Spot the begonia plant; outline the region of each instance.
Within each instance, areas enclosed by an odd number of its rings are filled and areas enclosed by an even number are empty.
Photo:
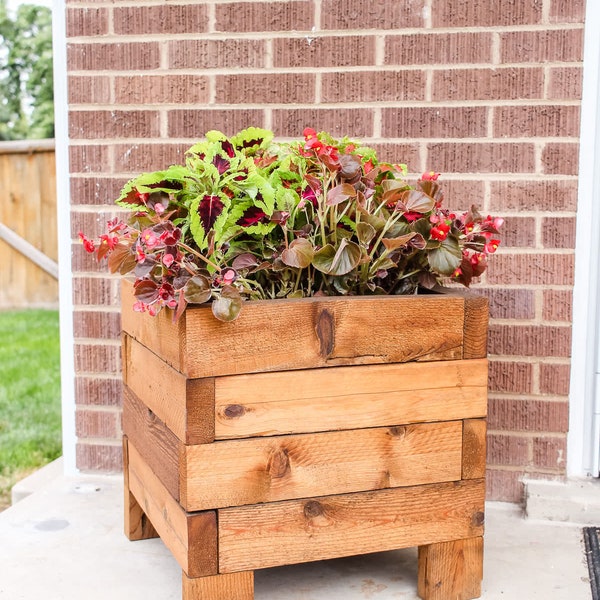
[[[155,314],[167,306],[177,319],[188,304],[211,303],[216,318],[227,321],[237,318],[245,299],[254,300],[340,295],[408,294],[449,281],[468,285],[486,269],[488,255],[496,251],[500,241],[496,238],[503,219],[480,215],[475,207],[461,213],[445,209],[443,192],[435,172],[427,172],[411,186],[406,165],[380,162],[373,150],[347,138],[339,139],[305,128],[303,141],[275,142],[271,132],[251,127],[231,137],[216,131],[207,132],[205,140],[187,150],[185,165],[172,166],[163,171],[142,174],[127,183],[115,203],[128,211],[127,217],[109,220],[107,232],[94,241],[79,233],[86,250],[107,261],[110,271],[134,275],[135,310]]]

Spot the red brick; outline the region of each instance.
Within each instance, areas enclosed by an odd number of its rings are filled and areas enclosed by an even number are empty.
[[[461,100],[491,100],[514,99],[535,99],[543,97],[543,70],[539,68],[508,68],[468,69],[452,69],[434,70],[432,92],[434,101]]]
[[[141,35],[170,33],[177,34],[206,32],[208,28],[208,12],[206,4],[198,3],[197,4],[183,5],[166,4],[157,6],[127,7],[119,7],[114,9],[113,21],[115,33],[119,35]]]
[[[573,254],[519,254],[513,255],[503,254],[496,255],[490,263],[487,274],[487,283],[492,284],[527,285],[543,286],[548,285],[573,285],[574,258]]]
[[[489,299],[489,306],[490,318],[495,319],[533,319],[535,316],[535,290],[516,289],[503,287],[495,288],[487,288],[480,285],[477,289],[477,293],[484,295]]]
[[[216,75],[216,104],[247,104],[250,98],[253,104],[263,104],[267,103],[284,104],[315,103],[315,74],[301,73],[275,74],[271,73],[262,73],[258,74],[244,74]]]
[[[85,212],[71,211],[71,237],[76,240],[80,231],[85,233],[89,237],[94,237],[105,232],[105,228],[107,221],[113,218],[118,214],[123,214],[118,212],[111,207],[106,207],[106,210],[94,212]],[[118,209],[115,205],[114,209]]]
[[[94,255],[91,254],[84,250],[83,245],[79,239],[71,245],[71,269],[73,273],[90,273],[101,274],[107,271],[107,266],[106,261],[97,261]]]
[[[493,465],[512,466],[527,466],[529,463],[530,438],[513,435],[492,434],[488,434],[487,443],[487,464],[493,466]]]
[[[374,36],[363,35],[363,36],[330,37],[318,36],[311,37],[310,44],[305,37],[294,37],[278,38],[273,41],[273,61],[275,67],[333,67],[374,65],[375,59],[375,40]]]
[[[424,27],[424,10],[425,4],[424,0],[413,0],[409,2],[390,2],[386,0],[371,0],[367,3],[363,0],[346,0],[342,8],[338,0],[323,0],[321,7],[321,26],[325,29],[341,30],[356,29],[401,29],[411,27]]]
[[[567,99],[580,100],[582,95],[582,81],[583,69],[581,65],[576,67],[561,67],[551,68],[549,72],[548,98],[553,99]]]
[[[505,222],[501,229],[501,234],[500,236],[503,247],[527,247],[531,248],[536,246],[536,223],[534,217],[510,217]]]
[[[191,144],[181,144],[161,143],[135,144],[119,144],[114,146],[114,162],[113,169],[115,172],[136,174],[145,171],[154,171],[163,169],[174,164],[183,164],[185,161],[185,153]],[[206,132],[203,132],[197,137],[200,138]]]
[[[495,430],[530,431],[549,432],[564,432],[568,431],[569,409],[568,401],[549,401],[529,399],[497,398],[491,397],[488,404],[488,429]]]
[[[122,381],[120,376],[113,378],[86,377],[78,376],[75,379],[75,389],[76,401],[78,405],[103,406],[122,406]]]
[[[494,118],[494,132],[497,137],[564,137],[568,136],[579,137],[579,106],[539,106],[533,105],[531,106],[505,106],[496,108]]]
[[[583,44],[583,31],[579,29],[560,29],[556,30],[522,31],[509,31],[500,33],[500,58],[502,63],[525,62],[529,63],[546,62],[576,62],[582,60]]]
[[[425,166],[421,164],[420,151],[420,146],[416,143],[384,143],[380,144],[369,144],[377,153],[379,160],[395,164],[406,164],[411,172],[421,173],[426,170]]]
[[[120,349],[120,345],[92,344],[78,344],[76,343],[74,347],[75,365],[75,370],[77,374],[89,373],[118,374],[121,368]]]
[[[232,135],[245,128],[252,126],[263,127],[264,123],[264,111],[256,109],[233,110],[229,109],[209,110],[200,109],[196,110],[190,109],[183,110],[171,110],[168,114],[168,137],[185,138],[196,140],[204,136],[207,131],[214,130],[222,131],[228,135]]]
[[[384,63],[388,65],[411,65],[415,64],[430,65],[446,65],[472,63],[487,63],[492,61],[492,34],[484,32],[435,33],[427,32],[417,34],[389,35],[385,37]]]
[[[549,217],[542,220],[542,240],[544,247],[551,248],[562,248],[575,249],[575,237],[576,221],[574,217]]]
[[[561,395],[565,396],[569,394],[570,378],[570,366],[562,364],[540,364],[540,391],[544,394]]]
[[[70,183],[71,201],[72,205],[105,205],[111,202],[118,197],[123,186],[127,181],[123,179],[95,178],[91,177],[71,177]]]
[[[491,323],[488,334],[488,350],[490,354],[499,355],[554,357],[569,357],[571,350],[571,328],[566,326],[502,325]]]
[[[579,171],[579,143],[572,144],[568,143],[547,143],[544,147],[542,153],[542,163],[544,173],[551,174],[577,175]]]
[[[550,6],[550,22],[557,23],[583,23],[585,19],[585,0],[552,0]]]
[[[122,443],[115,441],[114,445],[108,444],[100,444],[82,443],[81,441],[77,444],[76,451],[76,465],[78,469],[85,472],[87,471],[118,472],[122,471]]]
[[[120,312],[92,311],[87,311],[75,310],[73,314],[73,326],[75,338],[91,338],[115,340],[120,338],[121,328],[121,319]]]
[[[431,143],[427,144],[427,167],[443,173],[531,173],[535,171],[535,146],[530,143],[496,143],[487,141],[466,143],[458,142],[451,142]]]
[[[67,50],[67,62],[71,71],[87,70],[100,71],[106,70],[115,71],[123,70],[130,71],[138,71],[156,69],[160,67],[160,54],[158,42],[117,42],[119,43],[69,44]]]
[[[489,500],[518,503],[523,501],[524,487],[522,481],[524,473],[520,471],[493,469],[488,469],[486,476],[486,498]]]
[[[103,306],[118,305],[118,285],[116,279],[107,277],[91,277],[74,275],[73,280],[73,302],[76,308],[79,306]]]
[[[77,409],[76,414],[76,436],[86,438],[116,438],[117,434],[117,414],[114,412],[110,412],[91,410]]]
[[[382,109],[382,133],[383,137],[404,138],[415,138],[448,137],[457,138],[486,136],[487,127],[487,109],[483,107],[399,107]]]
[[[67,38],[79,36],[90,37],[105,35],[108,33],[108,10],[105,8],[67,8],[66,13],[66,34]]]
[[[437,182],[440,183],[444,193],[444,203],[445,207],[457,212],[461,212],[467,209],[473,204],[481,208],[483,205],[485,193],[485,185],[483,181],[452,179],[446,179],[443,172]],[[419,173],[435,170],[438,165],[427,162]]]
[[[417,70],[407,71],[371,71],[324,73],[322,77],[322,87],[321,96],[322,102],[364,102],[425,100],[425,72]]]
[[[533,441],[533,462],[535,466],[545,468],[564,470],[566,466],[566,454],[567,450],[565,437],[536,437]]]
[[[533,180],[521,181],[510,180],[508,181],[492,181],[491,186],[492,203],[495,210],[504,211],[550,211],[554,212],[567,211],[575,211],[577,207],[577,181],[537,181]]]
[[[532,390],[533,383],[532,378],[532,365],[528,363],[505,361],[491,360],[489,364],[489,388],[490,392],[500,392],[530,394]]]
[[[432,22],[434,27],[478,27],[527,25],[540,23],[542,14],[542,1],[536,0],[529,2],[523,2],[519,0],[495,0],[492,4],[487,0],[445,0],[434,2],[432,8]]]
[[[110,84],[110,78],[107,76],[70,76],[68,79],[68,99],[69,105],[80,104],[106,104],[110,102],[111,91]]]
[[[276,136],[296,138],[300,136],[305,127],[311,127],[318,131],[326,131],[337,137],[367,138],[372,136],[373,130],[373,112],[367,109],[325,109],[317,108],[295,109],[290,108],[285,110],[273,109],[273,130]]]
[[[115,103],[120,104],[142,104],[146,105],[159,104],[205,104],[209,101],[208,78],[203,76],[193,75],[165,75],[157,76],[145,75],[143,76],[116,76],[115,81]]]
[[[144,138],[158,137],[160,133],[159,124],[159,113],[154,111],[140,110],[117,110],[109,111],[102,110],[98,111],[71,111],[69,118],[69,135],[71,139],[123,138],[139,137]]]
[[[261,40],[230,39],[222,40],[174,40],[168,42],[169,64],[170,69],[241,68],[259,68],[264,66],[265,58],[265,42]]]
[[[216,5],[216,31],[223,32],[282,31],[288,32],[295,31],[309,31],[314,24],[313,5],[311,0],[299,1],[275,2],[261,2],[257,1],[249,2],[220,3]]]
[[[543,301],[542,318],[549,321],[568,322],[572,322],[572,291],[568,290],[543,290]]]
[[[96,145],[69,145],[69,164],[71,173],[99,173],[106,172],[108,165],[108,147]]]

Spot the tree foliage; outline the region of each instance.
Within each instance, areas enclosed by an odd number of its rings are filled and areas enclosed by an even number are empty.
[[[0,140],[54,137],[52,38],[52,16],[49,8],[32,4],[21,4],[14,16],[7,9],[6,0],[0,0]]]

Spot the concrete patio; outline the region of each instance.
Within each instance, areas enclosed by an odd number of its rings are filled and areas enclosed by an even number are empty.
[[[58,464],[18,486],[15,492],[18,502],[0,515],[0,600],[31,600],[38,597],[47,600],[181,600],[180,568],[159,539],[129,543],[122,532],[122,478],[118,476],[84,476],[65,479]],[[489,503],[487,507],[484,581],[482,598],[486,600],[586,600],[591,596],[581,525],[524,519],[520,509],[513,504]],[[255,600],[403,599],[416,599],[416,549],[410,549],[258,571],[255,577]]]

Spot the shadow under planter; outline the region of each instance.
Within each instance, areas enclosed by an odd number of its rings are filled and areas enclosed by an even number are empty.
[[[305,299],[246,303],[238,319],[230,324],[215,320],[209,307],[188,308],[176,324],[165,311],[153,319],[132,311],[132,288],[123,284],[124,445],[125,469],[125,531],[131,541],[160,535],[183,569],[183,600],[251,600],[254,596],[253,571],[258,569],[415,546],[419,546],[418,593],[424,600],[468,600],[481,594],[485,484],[485,446],[487,399],[487,302],[483,297],[453,294]]]

